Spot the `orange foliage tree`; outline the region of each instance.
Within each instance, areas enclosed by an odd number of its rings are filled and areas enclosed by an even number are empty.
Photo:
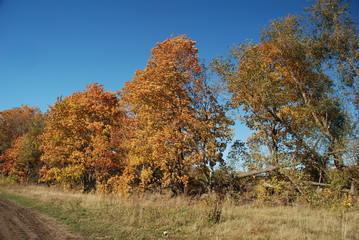
[[[122,129],[124,114],[120,109],[118,99],[115,93],[104,91],[102,86],[95,83],[88,86],[86,90],[82,92],[76,92],[64,99],[60,98],[50,110],[47,114],[45,131],[41,138],[42,142],[41,147],[43,154],[41,158],[45,165],[41,172],[43,181],[60,183],[67,187],[74,188],[80,187],[85,191],[90,191],[96,189],[100,191],[107,190],[107,180],[113,176],[122,173],[124,153],[121,147]]]
[[[38,172],[41,165],[40,159],[41,153],[39,149],[39,141],[38,136],[42,133],[44,126],[44,122],[42,113],[38,108],[26,106],[23,106],[0,112],[0,140],[1,144],[0,167],[0,171],[5,175],[13,177],[22,183],[27,182],[30,180],[36,181],[38,178]]]
[[[236,63],[218,60],[213,65],[215,69],[223,78],[228,85],[228,89],[232,94],[232,102],[235,107],[241,107],[246,114],[244,118],[246,124],[254,131],[248,142],[253,155],[248,159],[251,167],[260,167],[267,165],[290,164],[300,161],[315,180],[319,180],[322,173],[333,163],[338,169],[344,166],[342,155],[338,150],[343,148],[343,144],[348,134],[348,119],[344,108],[339,99],[335,96],[333,80],[325,72],[321,67],[320,62],[308,56],[309,46],[301,40],[301,32],[296,18],[288,17],[274,22],[264,31],[262,41],[258,44],[244,44],[232,49],[231,53]]]
[[[211,170],[216,163],[223,161],[221,153],[224,149],[230,136],[228,125],[232,122],[226,117],[224,109],[217,101],[211,88],[206,84],[203,67],[199,62],[195,42],[184,36],[178,36],[166,40],[152,49],[152,55],[144,70],[138,70],[132,81],[126,83],[121,95],[121,102],[128,113],[131,122],[128,126],[129,135],[126,145],[128,153],[124,175],[117,182],[125,192],[137,187],[142,190],[151,189],[169,188],[175,191],[183,192],[191,177],[200,172],[206,178],[207,184],[210,180]]]

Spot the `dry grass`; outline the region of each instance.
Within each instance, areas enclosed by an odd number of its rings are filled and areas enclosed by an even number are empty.
[[[18,187],[0,185],[0,196],[5,196],[46,213],[63,221],[76,231],[90,239],[290,239],[313,239],[317,240],[338,239],[359,239],[359,209],[343,210],[313,209],[304,205],[291,207],[276,207],[238,206],[227,200],[222,204],[218,205],[215,198],[209,196],[204,199],[195,201],[184,197],[169,198],[165,196],[157,195],[135,196],[126,199],[113,196],[103,196],[95,194],[66,193],[49,188],[36,186]],[[221,215],[217,222],[213,217],[213,213]]]

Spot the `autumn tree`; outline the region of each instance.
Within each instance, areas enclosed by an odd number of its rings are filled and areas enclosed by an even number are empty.
[[[210,172],[216,163],[223,161],[221,154],[230,135],[228,127],[230,121],[226,116],[224,110],[216,100],[210,87],[206,84],[203,67],[199,62],[195,42],[184,36],[177,36],[166,40],[155,47],[145,69],[136,71],[135,75],[132,81],[126,83],[121,96],[121,100],[131,119],[128,132],[130,135],[127,142],[128,154],[124,176],[118,182],[123,185],[122,190],[127,191],[137,187],[142,190],[168,188],[177,191],[183,192],[194,172],[199,171],[207,177],[207,184],[210,180]]]
[[[228,142],[232,139],[233,135],[232,130],[230,126],[234,125],[234,121],[227,116],[228,112],[228,106],[220,96],[221,88],[215,83],[211,86],[206,80],[202,89],[204,90],[198,99],[201,101],[194,102],[194,108],[199,110],[198,119],[201,123],[206,123],[197,129],[198,131],[197,136],[198,138],[196,142],[198,145],[197,147],[201,157],[194,174],[198,178],[202,177],[206,186],[208,191],[212,191],[215,184],[220,186],[219,179],[214,176],[216,172],[215,167],[220,168],[227,166],[222,154],[227,147]]]
[[[38,172],[41,167],[41,163],[40,159],[41,153],[39,149],[39,141],[38,136],[42,133],[44,126],[44,122],[42,113],[38,108],[26,106],[20,106],[22,107],[3,111],[0,113],[1,117],[0,132],[1,149],[2,153],[0,157],[2,159],[1,168],[1,172],[5,175],[14,177],[22,183],[30,181],[37,181],[38,177]]]
[[[307,170],[314,179],[319,180],[321,174],[332,164],[339,169],[345,166],[342,153],[337,150],[342,149],[350,130],[350,123],[340,98],[336,97],[333,78],[323,68],[322,62],[310,54],[311,47],[304,35],[298,18],[291,16],[274,21],[264,32],[260,44],[247,43],[231,49],[231,55],[234,61],[217,59],[213,64],[214,68],[217,72],[228,85],[228,89],[232,94],[232,100],[234,107],[243,109],[245,113],[244,119],[248,127],[254,131],[248,142],[252,153],[258,157],[254,159],[262,161],[259,166],[300,163],[305,166]]]
[[[310,26],[305,28],[305,39],[310,47],[311,55],[321,63],[324,67],[333,71],[336,73],[336,77],[339,82],[340,86],[337,90],[344,96],[350,96],[349,100],[352,100],[356,107],[356,111],[359,111],[359,94],[358,90],[359,84],[359,37],[356,23],[350,14],[350,4],[345,0],[318,0],[311,6],[306,9],[307,16],[303,20],[303,25]]]
[[[119,103],[116,94],[109,91],[107,93],[100,84],[93,83],[87,87],[85,91],[81,92],[75,92],[70,96],[63,98],[59,98],[55,105],[51,107],[47,114],[45,131],[41,138],[41,150],[44,152],[41,158],[45,165],[41,171],[42,175],[41,181],[61,183],[68,187],[75,188],[81,187],[84,191],[99,190],[106,190],[108,179],[122,172],[123,166],[124,152],[121,145],[123,133],[122,128],[124,117],[123,111],[119,108]]]
[[[311,6],[306,9],[306,16],[303,20],[303,25],[312,27],[306,27],[305,39],[310,48],[309,48],[311,56],[322,64],[324,69],[335,74],[333,79],[336,86],[336,90],[338,97],[342,98],[346,106],[347,112],[351,115],[353,132],[351,139],[340,151],[345,154],[346,158],[351,160],[351,164],[359,165],[359,90],[359,38],[356,19],[355,21],[350,13],[351,7],[348,0],[318,0]]]
[[[37,118],[41,113],[39,109],[35,107],[30,107],[24,104],[23,106],[7,110],[1,111],[0,114],[0,154],[3,154],[11,145],[16,139],[24,134],[28,131],[31,126],[33,120]]]

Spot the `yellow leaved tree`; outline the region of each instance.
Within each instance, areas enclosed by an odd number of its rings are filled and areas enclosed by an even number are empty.
[[[132,81],[126,83],[121,96],[121,102],[132,120],[127,131],[130,135],[126,144],[128,155],[123,177],[118,179],[118,184],[122,185],[123,192],[135,189],[158,189],[169,188],[177,192],[183,192],[191,179],[197,174],[203,176],[204,185],[210,186],[211,178],[211,172],[216,163],[223,161],[222,152],[230,136],[230,131],[228,127],[231,122],[225,114],[224,107],[219,104],[212,89],[206,84],[203,67],[199,62],[195,42],[184,36],[177,36],[166,40],[152,49],[152,55],[144,70],[138,70]]]
[[[119,107],[118,99],[115,93],[105,91],[101,85],[93,83],[83,92],[76,92],[67,97],[59,99],[47,114],[45,131],[41,137],[42,142],[41,147],[43,154],[41,158],[45,165],[41,171],[42,176],[41,181],[50,182],[57,182],[71,188],[80,188],[85,191],[100,190],[106,190],[108,179],[122,172],[125,154],[121,145],[123,134],[122,130],[124,118],[124,114]]]

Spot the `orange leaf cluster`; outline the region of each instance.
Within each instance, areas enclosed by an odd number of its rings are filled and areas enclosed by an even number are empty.
[[[39,146],[40,142],[38,136],[42,133],[43,127],[43,116],[39,109],[25,105],[20,107],[0,112],[0,172],[6,176],[8,175],[13,177],[22,183],[28,182],[29,178],[36,179],[38,175],[38,171],[41,165],[40,158],[41,153],[39,150]]]
[[[105,92],[102,86],[94,83],[88,86],[86,90],[82,92],[77,92],[70,96],[63,99],[59,99],[54,106],[50,108],[46,118],[46,125],[44,134],[41,137],[42,142],[41,147],[43,154],[41,158],[45,165],[42,171],[42,181],[56,181],[64,184],[72,188],[80,186],[86,191],[90,191],[95,189],[96,185],[106,185],[108,179],[122,171],[123,158],[124,154],[119,143],[122,136],[121,130],[124,119],[124,113],[120,110],[117,95],[110,92]]]
[[[220,129],[219,123],[230,123],[223,111],[211,96],[211,89],[206,85],[202,66],[199,62],[195,42],[184,36],[177,36],[158,44],[152,51],[152,56],[144,70],[138,70],[131,82],[127,82],[121,95],[121,102],[132,118],[130,135],[127,140],[128,154],[125,173],[121,180],[131,186],[138,187],[143,190],[154,188],[170,188],[175,191],[183,191],[191,177],[202,166],[205,172],[209,171],[209,161],[214,166],[217,161],[222,161],[218,155],[220,151],[218,135],[229,136],[229,129]]]

